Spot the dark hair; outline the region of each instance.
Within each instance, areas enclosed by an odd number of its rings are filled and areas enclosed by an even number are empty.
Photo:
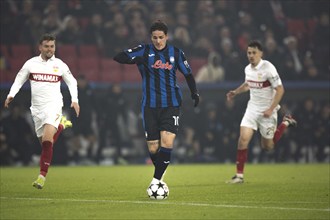
[[[43,35],[42,35],[39,40],[39,44],[42,44],[43,41],[55,41],[56,39],[56,37],[54,35],[47,33]]]
[[[262,44],[258,41],[251,41],[248,45],[248,47],[258,48],[260,51],[264,51],[263,50]]]
[[[152,24],[150,28],[150,34],[152,34],[152,32],[158,30],[158,31],[162,31],[166,34],[164,35],[167,35],[168,29],[167,25],[163,22],[160,20],[158,20]]]

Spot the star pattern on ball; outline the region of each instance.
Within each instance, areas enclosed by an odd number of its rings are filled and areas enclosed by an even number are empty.
[[[160,188],[164,188],[162,187],[166,184],[164,184],[160,181],[157,183],[159,189]]]

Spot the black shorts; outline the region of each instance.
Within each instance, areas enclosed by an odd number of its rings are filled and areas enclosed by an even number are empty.
[[[160,131],[167,131],[172,133],[177,134],[179,128],[180,108],[181,107],[176,107],[156,108],[144,107],[142,110],[143,123],[145,131],[146,139],[149,140],[160,140]]]

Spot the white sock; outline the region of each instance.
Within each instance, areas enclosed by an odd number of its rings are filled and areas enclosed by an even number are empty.
[[[243,178],[243,174],[241,173],[237,173],[236,176],[242,178]]]

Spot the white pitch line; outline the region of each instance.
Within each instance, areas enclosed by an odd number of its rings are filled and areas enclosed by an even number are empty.
[[[57,201],[59,202],[63,201],[72,202],[79,202],[112,203],[116,203],[121,204],[119,203],[134,204],[151,204],[170,205],[191,206],[207,207],[224,208],[234,208],[255,209],[266,209],[281,210],[302,211],[311,211],[326,212],[330,212],[330,208],[326,209],[321,209],[303,208],[299,208],[277,207],[264,206],[236,205],[217,204],[199,203],[195,203],[177,202],[155,201],[137,201],[115,200],[99,200],[77,199],[64,199],[42,198],[31,198],[9,197],[0,197],[0,199],[14,200],[47,201]]]

